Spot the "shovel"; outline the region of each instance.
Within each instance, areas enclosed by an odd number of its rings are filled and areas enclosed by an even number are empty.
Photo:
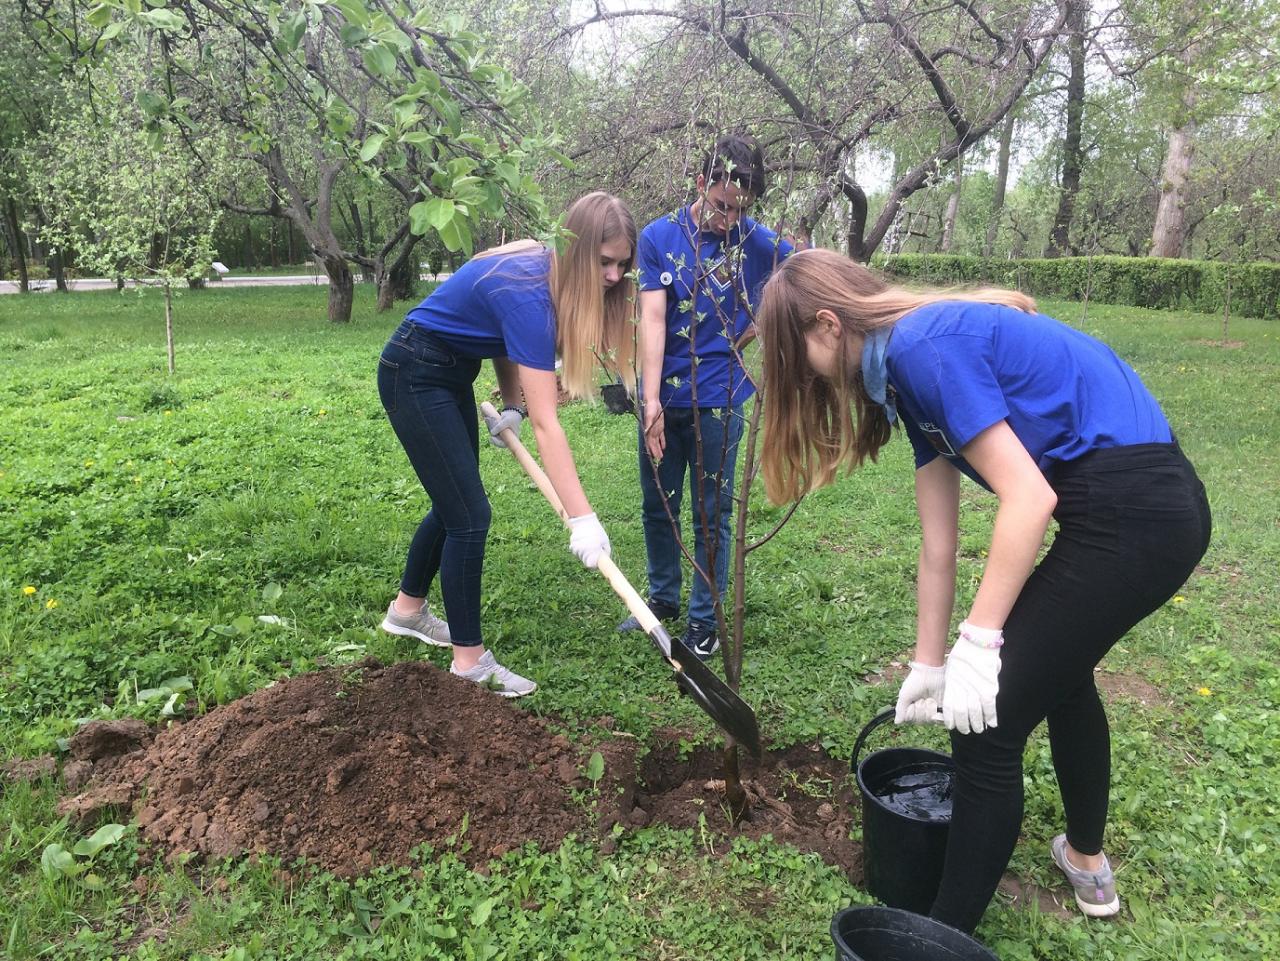
[[[658,650],[669,663],[678,686],[724,731],[758,758],[763,754],[757,721],[753,711],[727,684],[683,644],[675,642],[608,555],[601,555],[596,567],[606,578]],[[508,448],[567,527],[569,518],[548,477],[533,457],[521,443],[514,431],[507,429],[500,434]],[[490,425],[499,415],[491,403],[483,402],[480,410]]]

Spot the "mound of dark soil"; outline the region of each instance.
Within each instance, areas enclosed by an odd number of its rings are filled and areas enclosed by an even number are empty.
[[[285,680],[189,722],[159,732],[148,747],[99,766],[85,793],[64,802],[63,809],[84,816],[99,806],[134,804],[142,835],[174,852],[198,852],[215,858],[249,852],[272,853],[287,860],[301,856],[341,874],[357,873],[379,862],[405,863],[412,848],[425,842],[440,847],[455,838],[467,863],[478,864],[529,841],[553,847],[570,833],[591,831],[589,806],[574,798],[572,788],[588,786],[583,773],[590,750],[550,731],[549,724],[488,691],[420,661],[401,662],[384,668],[371,660],[355,667],[335,668]],[[634,771],[634,745],[620,740],[598,746],[614,770]],[[102,739],[90,725],[76,737]]]
[[[618,822],[634,826],[658,823],[699,830],[700,814],[713,838],[736,836],[773,836],[841,867],[855,882],[861,878],[860,847],[849,839],[856,805],[846,763],[815,748],[795,747],[756,764],[744,758],[742,776],[752,807],[750,819],[735,827],[729,824],[724,796],[722,751],[690,748],[685,732],[662,732],[641,762],[638,742],[627,736],[605,737],[595,744],[554,733],[554,724],[425,662],[409,661],[386,666],[370,661],[290,678],[195,719],[152,734],[135,722],[91,723],[72,740],[76,764],[93,765],[83,792],[62,802],[62,811],[88,819],[106,806],[133,811],[143,836],[171,855],[186,852],[216,857],[258,852],[291,860],[299,856],[345,876],[382,863],[406,863],[415,846],[453,847],[473,867],[531,841],[550,849],[571,833],[601,837],[605,852],[614,844],[606,829]],[[596,792],[584,775],[593,750],[605,757],[605,773]]]

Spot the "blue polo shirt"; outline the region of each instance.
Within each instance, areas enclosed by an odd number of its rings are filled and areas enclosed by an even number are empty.
[[[1172,431],[1158,404],[1132,369],[1102,342],[1049,317],[991,304],[945,301],[923,306],[896,321],[886,353],[888,377],[897,393],[897,403],[920,468],[941,454],[978,483],[988,486],[958,452],[983,430],[1005,419],[1044,474],[1051,475],[1054,466],[1102,448],[1172,441]]]
[[[731,348],[750,326],[748,307],[757,305],[760,290],[776,264],[792,252],[794,247],[764,225],[743,217],[725,236],[699,230],[691,217],[691,208],[687,207],[648,223],[639,236],[637,261],[640,291],[667,291],[666,328],[660,401],[664,406],[693,407],[691,337],[698,362],[695,369],[698,407],[720,407],[742,404],[755,391]]]
[[[556,355],[556,321],[549,285],[550,254],[545,250],[471,259],[441,284],[427,298],[406,314],[408,319],[439,337],[463,357],[476,358],[508,357],[514,362],[539,370],[554,370]]]

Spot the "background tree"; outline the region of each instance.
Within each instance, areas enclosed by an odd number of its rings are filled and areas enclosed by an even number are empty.
[[[226,203],[234,211],[288,216],[330,278],[330,320],[349,320],[354,286],[350,266],[362,257],[343,243],[335,229],[335,192],[341,174],[349,168],[390,188],[404,206],[401,215],[385,224],[381,243],[363,256],[381,284],[394,273],[398,258],[409,258],[414,238],[434,230],[449,250],[470,253],[474,226],[485,217],[503,215],[514,228],[527,232],[547,229],[546,209],[531,170],[550,148],[551,139],[540,134],[527,89],[485,58],[479,38],[456,17],[442,16],[438,10],[390,0],[352,0],[255,3],[244,0],[181,0],[163,7],[143,9],[135,0],[105,0],[86,13],[58,6],[58,0],[27,0],[31,18],[43,26],[50,42],[87,57],[106,43],[133,43],[138,62],[149,64],[152,87],[144,104],[151,130],[181,133],[189,147],[202,142],[193,132],[221,125],[233,131],[270,186],[269,204],[252,208],[233,195]]]
[[[123,70],[110,75],[103,70],[95,81],[101,96],[51,120],[47,132],[27,151],[26,166],[35,199],[49,214],[39,228],[42,241],[53,250],[75,249],[79,264],[106,275],[130,278],[163,289],[168,371],[174,373],[173,286],[206,275],[213,259],[212,236],[220,212],[216,199],[230,173],[226,144],[201,143],[198,155],[176,140],[157,140],[146,132],[146,111],[138,104],[145,91],[122,82]]]

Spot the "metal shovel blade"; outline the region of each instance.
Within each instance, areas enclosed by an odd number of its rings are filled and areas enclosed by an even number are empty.
[[[666,655],[672,667],[677,684],[711,719],[737,742],[745,746],[757,760],[762,756],[763,750],[756,717],[750,706],[690,650],[678,641],[674,642],[662,625],[658,624],[648,634],[658,649]]]
[[[680,688],[731,737],[748,748],[759,759],[763,752],[756,718],[750,706],[682,644],[674,641],[607,553],[598,559],[597,567],[667,661]],[[549,478],[509,427],[501,433],[508,449],[565,524],[569,526],[569,517]],[[493,424],[499,415],[487,400],[479,406],[487,423]]]

